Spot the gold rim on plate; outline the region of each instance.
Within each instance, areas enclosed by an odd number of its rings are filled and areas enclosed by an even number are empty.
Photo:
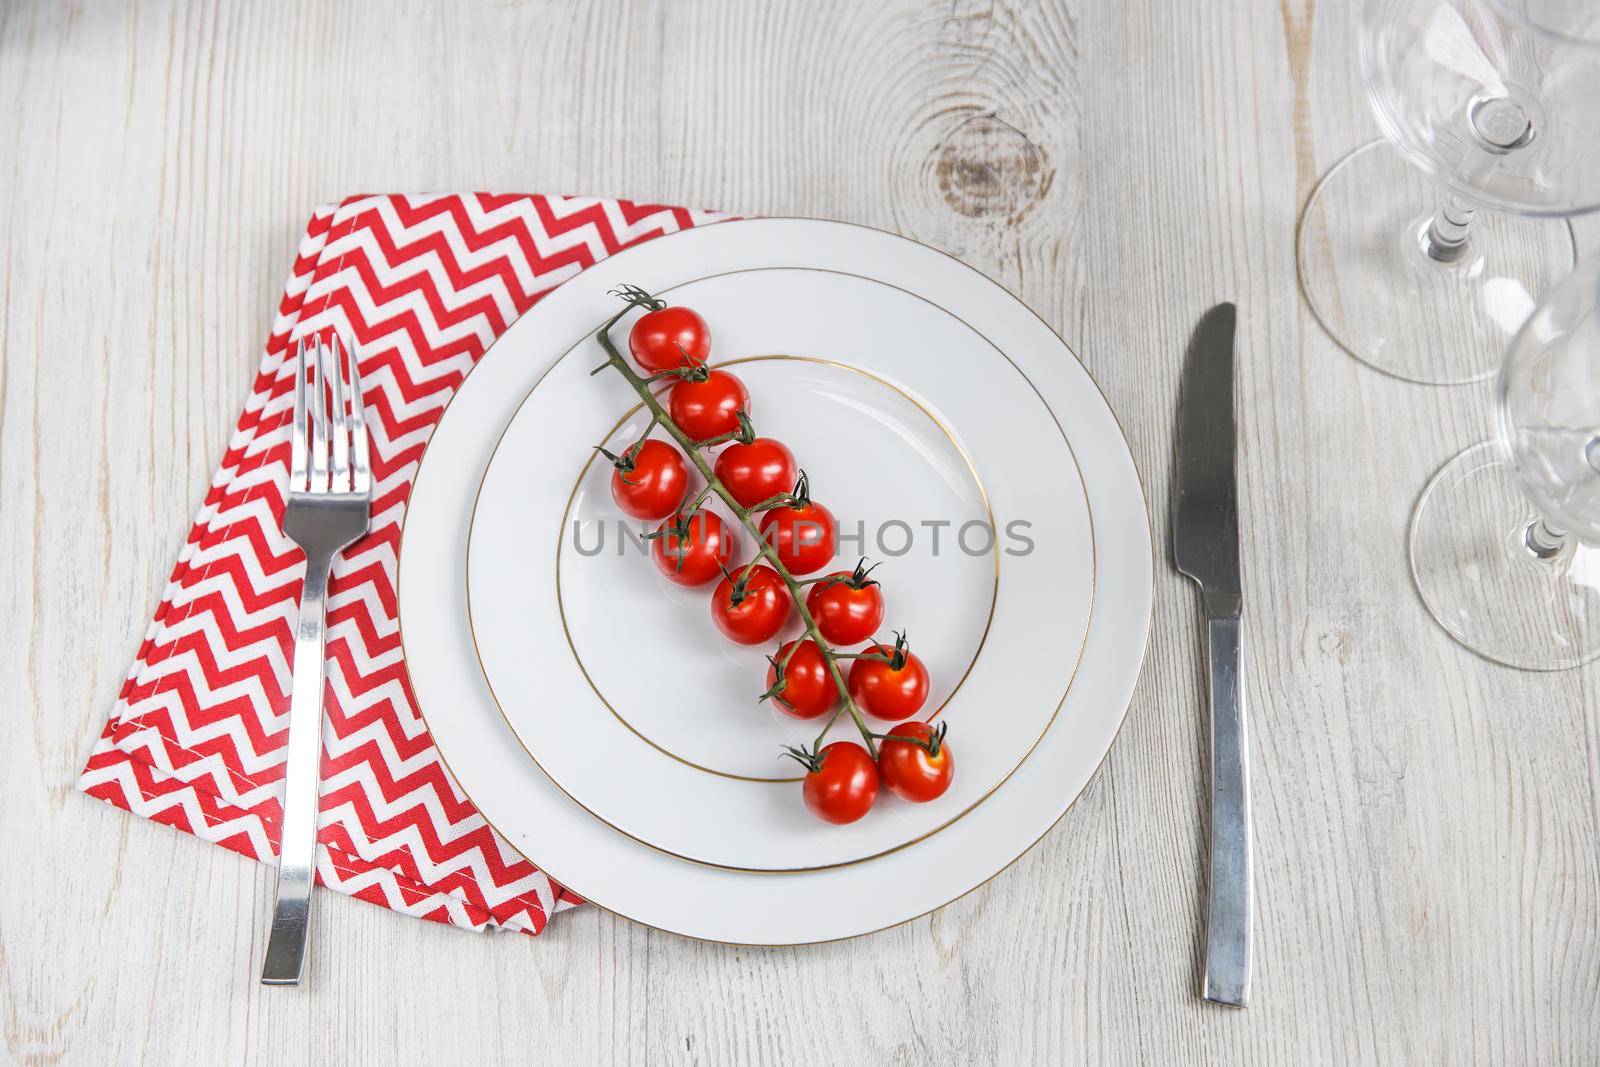
[[[795,783],[803,780],[803,776],[769,777],[738,774],[706,766],[673,751],[647,735],[619,712],[594,681],[568,629],[562,590],[560,563],[565,533],[558,537],[556,579],[557,604],[566,641],[579,670],[595,695],[619,722],[641,740],[670,758],[701,772],[734,780],[764,783]],[[718,367],[770,361],[792,361],[817,364],[857,374],[882,384],[921,411],[948,440],[966,465],[980,496],[991,531],[998,529],[985,487],[970,457],[947,426],[920,402],[893,383],[870,371],[844,363],[815,357],[787,355],[765,355],[743,357],[712,365]],[[1000,558],[999,545],[997,537],[991,551],[994,572],[989,609],[979,641],[971,659],[948,696],[924,718],[925,722],[933,722],[956,696],[977,664],[991,628],[997,605],[1000,580]],[[565,531],[578,490],[598,455],[591,451],[578,474],[561,519],[561,530]],[[642,402],[629,409],[602,439],[602,446],[644,406]],[[490,457],[473,506],[474,522],[483,487],[499,453],[499,444]],[[470,576],[471,521],[469,521],[468,570]],[[514,422],[531,394],[511,417]],[[469,589],[469,623],[471,618]]]

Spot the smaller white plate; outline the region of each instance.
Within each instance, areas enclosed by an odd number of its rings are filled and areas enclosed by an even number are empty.
[[[1015,365],[960,319],[900,289],[846,273],[779,269],[720,274],[674,287],[667,298],[696,308],[712,323],[714,350],[746,381],[757,431],[786,441],[851,540],[835,564],[846,569],[862,554],[880,561],[890,628],[905,628],[933,676],[933,694],[922,718],[943,713],[960,756],[954,786],[936,802],[913,806],[886,794],[868,817],[845,828],[820,824],[799,803],[796,768],[779,746],[812,742],[822,723],[795,721],[756,701],[765,684],[765,649],[737,649],[718,634],[709,618],[709,588],[685,589],[665,583],[629,536],[609,493],[610,465],[591,461],[595,442],[620,451],[648,421],[620,375],[588,375],[605,356],[592,338],[569,351],[529,394],[498,445],[473,510],[467,578],[474,638],[488,681],[509,723],[542,770],[584,809],[617,830],[675,856],[738,870],[801,871],[863,861],[932,836],[984,802],[1026,760],[1053,721],[1075,674],[1094,596],[1093,530],[1075,460],[1056,420]],[[829,307],[829,316],[796,316],[794,307]],[[858,736],[843,717],[829,739]],[[753,555],[744,531],[738,562]]]

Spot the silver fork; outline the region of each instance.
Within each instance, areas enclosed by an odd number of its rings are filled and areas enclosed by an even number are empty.
[[[368,435],[364,418],[356,353],[347,344],[312,342],[312,374],[307,381],[307,344],[302,338],[297,347],[297,370],[290,475],[283,531],[306,553],[306,570],[295,636],[292,690],[276,902],[260,981],[268,985],[297,985],[302,977],[309,926],[318,816],[324,683],[324,608],[329,572],[334,556],[368,531],[371,488]],[[347,407],[341,347],[348,353],[349,402]],[[332,411],[327,405],[331,381]]]

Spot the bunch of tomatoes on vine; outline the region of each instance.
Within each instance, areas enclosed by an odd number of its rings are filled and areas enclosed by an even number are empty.
[[[786,746],[785,753],[806,768],[801,792],[807,809],[824,821],[843,825],[861,819],[873,806],[883,786],[909,802],[929,802],[949,789],[955,766],[945,727],[914,719],[929,696],[929,673],[900,630],[883,639],[884,592],[864,558],[851,569],[828,569],[835,559],[837,527],[830,509],[813,498],[810,481],[784,442],[758,435],[749,414],[750,395],[738,376],[710,365],[711,338],[706,321],[689,307],[670,305],[635,286],[616,290],[625,306],[596,334],[609,359],[594,371],[617,369],[652,416],[641,436],[619,452],[599,449],[612,465],[611,496],[625,515],[660,525],[648,536],[655,567],[666,580],[686,588],[712,585],[709,611],[718,630],[736,644],[755,646],[774,642],[796,612],[804,626],[803,636],[781,643],[767,656],[766,689],[759,696],[793,718],[823,722],[811,746]],[[644,312],[628,333],[629,364],[610,338],[610,330],[634,308]],[[706,506],[716,496],[754,543],[750,558],[741,560],[741,537],[734,525]],[[862,741],[824,741],[839,716],[849,715]],[[867,719],[898,725],[876,732]],[[703,484],[694,492],[691,467]]]

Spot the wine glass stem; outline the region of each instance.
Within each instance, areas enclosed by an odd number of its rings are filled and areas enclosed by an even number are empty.
[[[1522,539],[1527,550],[1538,560],[1550,560],[1559,555],[1566,542],[1566,533],[1552,526],[1544,518],[1538,518],[1527,524],[1524,530]]]
[[[1472,205],[1459,196],[1452,193],[1447,196],[1444,206],[1432,219],[1427,227],[1424,244],[1427,254],[1436,261],[1448,263],[1459,259],[1468,248],[1469,228],[1475,210]]]
[[[1468,109],[1467,126],[1470,136],[1458,173],[1460,181],[1469,187],[1487,181],[1508,154],[1530,143],[1533,133],[1532,121],[1522,106],[1507,96],[1481,98]],[[1423,244],[1429,257],[1440,263],[1454,263],[1468,250],[1469,228],[1475,210],[1473,205],[1455,193],[1448,193],[1443,207],[1428,224]]]

